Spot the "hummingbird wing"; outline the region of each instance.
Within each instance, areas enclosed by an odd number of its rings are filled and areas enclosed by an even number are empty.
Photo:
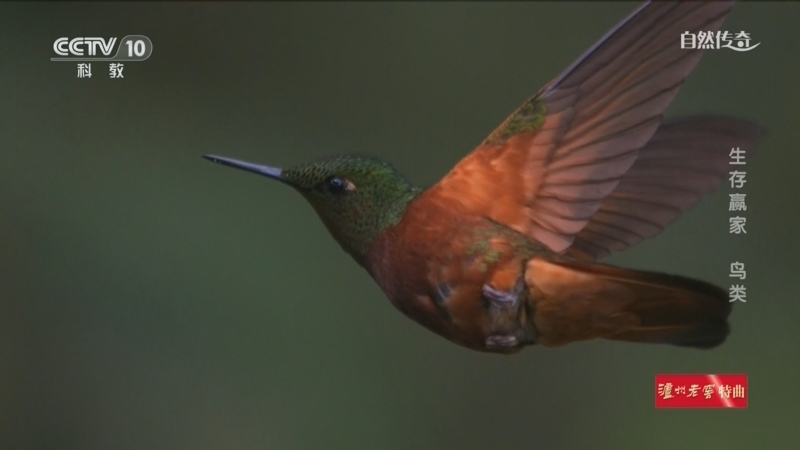
[[[616,188],[605,198],[586,226],[578,233],[568,251],[570,255],[584,259],[598,259],[636,244],[661,232],[665,227],[694,206],[700,199],[714,191],[728,172],[740,166],[730,165],[730,151],[736,146],[748,155],[764,132],[762,128],[745,120],[721,117],[697,117],[663,123],[645,147],[640,150],[638,157],[630,169],[624,174]]]
[[[460,211],[488,217],[527,235],[556,252],[567,250],[632,166],[661,123],[662,114],[702,56],[703,50],[681,48],[681,33],[716,32],[732,7],[732,2],[694,3],[653,2],[642,5],[608,33],[554,80],[521,106],[475,150],[429,191],[429,195]],[[587,234],[582,241],[591,242],[593,237]]]

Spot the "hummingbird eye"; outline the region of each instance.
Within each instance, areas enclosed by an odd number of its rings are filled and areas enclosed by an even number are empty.
[[[327,179],[325,183],[327,191],[332,194],[340,194],[349,189],[349,182],[343,178],[338,176],[332,176]]]

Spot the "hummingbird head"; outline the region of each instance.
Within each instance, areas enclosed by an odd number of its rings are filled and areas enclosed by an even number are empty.
[[[210,161],[259,174],[282,182],[294,188],[310,203],[337,242],[361,264],[371,243],[383,230],[399,222],[409,202],[415,198],[421,190],[415,187],[391,165],[376,158],[352,155],[335,156],[286,169],[254,164],[220,156],[204,155]]]

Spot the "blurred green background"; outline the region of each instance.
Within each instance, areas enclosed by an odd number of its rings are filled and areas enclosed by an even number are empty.
[[[531,348],[512,358],[474,353],[443,340],[397,313],[368,275],[342,252],[301,197],[282,185],[203,161],[200,154],[215,153],[283,166],[330,154],[356,152],[384,157],[422,186],[434,183],[511,112],[632,9],[635,3],[321,4],[45,4],[0,4],[0,449],[577,449],[794,449],[800,441],[800,343],[798,185],[800,4],[738,4],[722,29],[747,32],[761,45],[751,52],[709,51],[670,109],[668,114],[717,113],[751,118],[767,126],[769,134],[747,165],[747,235],[728,235],[727,185],[661,235],[609,259],[610,263],[698,277],[727,287],[730,262],[746,263],[748,303],[735,305],[729,342],[712,352],[598,341],[553,350]],[[661,372],[746,373],[750,376],[750,407],[735,411],[667,411],[653,409],[654,374]],[[63,36],[121,36],[146,34],[155,46],[149,61],[125,64],[123,80],[109,80],[106,63],[94,63],[92,79],[78,79],[75,62],[51,62],[53,40]]]

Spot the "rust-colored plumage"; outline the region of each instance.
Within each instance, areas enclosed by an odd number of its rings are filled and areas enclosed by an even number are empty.
[[[731,3],[647,4],[629,17],[567,71],[532,98],[442,180],[411,203],[402,221],[379,237],[368,253],[367,266],[398,308],[433,331],[469,348],[512,353],[527,343],[557,346],[575,341],[599,338],[670,343],[703,347],[719,344],[728,333],[727,317],[730,308],[725,291],[702,282],[581,262],[601,257],[656,234],[718,185],[725,171],[727,151],[734,146],[752,148],[759,129],[748,122],[717,118],[702,118],[662,125],[662,114],[703,53],[680,49],[678,38],[682,31],[717,30],[730,9]],[[487,300],[485,285],[500,293],[511,293],[507,302]]]
[[[336,240],[366,268],[399,310],[438,334],[470,349],[511,354],[528,345],[558,346],[596,338],[708,348],[722,343],[728,335],[730,306],[726,291],[704,282],[676,276],[624,269],[601,264],[594,261],[655,235],[717,187],[727,171],[727,156],[732,147],[751,150],[762,133],[760,127],[742,120],[719,117],[698,117],[664,123],[661,116],[702,56],[702,50],[680,49],[681,33],[718,30],[733,2],[693,3],[654,2],[643,4],[555,79],[524,104],[437,184],[425,190],[415,188],[386,163],[365,157],[343,156],[284,170],[213,156],[207,159],[277,179],[295,188],[311,203]]]

